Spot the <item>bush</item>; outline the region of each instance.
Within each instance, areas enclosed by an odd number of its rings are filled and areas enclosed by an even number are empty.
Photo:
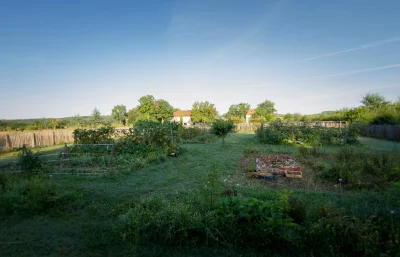
[[[270,253],[276,251],[282,251],[281,246],[293,245],[298,238],[299,226],[293,223],[289,215],[289,192],[284,191],[275,195],[275,199],[267,200],[259,200],[255,198],[239,197],[224,197],[216,200],[214,205],[203,204],[198,195],[187,195],[188,192],[176,195],[171,199],[166,199],[164,195],[157,194],[149,197],[140,202],[119,217],[125,226],[123,235],[125,239],[130,239],[137,243],[143,242],[164,244],[172,246],[216,246],[222,244],[232,247],[256,249],[265,253]],[[206,201],[209,202],[208,195]]]
[[[108,127],[104,127],[97,129],[75,129],[73,133],[74,141],[75,144],[109,144],[114,143],[114,139],[113,138],[115,135],[115,128],[110,126],[106,126]]]
[[[182,126],[180,127],[179,128],[179,137],[184,140],[190,140],[209,133],[207,130],[201,129],[197,127],[193,127],[187,128]]]
[[[122,138],[117,143],[117,149],[118,153],[127,154],[131,154],[142,157],[146,157],[152,152],[167,153],[170,151],[179,151],[180,147],[180,139],[178,135],[179,124],[168,122],[161,123],[149,121],[139,121],[135,123],[134,128],[130,128],[128,134]]]
[[[38,171],[42,170],[43,166],[43,161],[40,157],[39,152],[33,153],[31,149],[26,148],[26,146],[24,145],[21,152],[18,157],[18,165],[20,165],[22,170],[25,171]]]
[[[233,121],[225,121],[221,119],[214,121],[211,126],[211,133],[219,137],[224,141],[225,137],[231,132],[232,132],[235,127]]]
[[[280,144],[285,143],[299,145],[312,145],[316,143],[326,145],[336,145],[353,144],[357,143],[357,138],[359,134],[358,126],[352,125],[342,129],[336,128],[327,128],[316,125],[312,127],[304,124],[299,126],[289,123],[282,123],[279,119],[277,121],[270,123],[266,127],[263,123],[256,131],[256,137],[260,143],[267,144]]]

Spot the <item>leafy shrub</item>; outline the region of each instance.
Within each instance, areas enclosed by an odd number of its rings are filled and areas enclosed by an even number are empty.
[[[275,248],[279,245],[293,245],[298,238],[298,227],[289,216],[288,192],[281,191],[276,200],[263,201],[253,198],[246,198],[236,197],[224,199],[218,212],[219,222],[224,229],[224,235],[227,239],[227,241],[235,245],[240,245],[257,249],[262,249],[273,252],[273,248]]]
[[[265,128],[262,123],[260,127],[256,130],[256,136],[259,142],[263,144],[280,144],[284,142],[285,136],[284,134],[280,132],[277,128],[273,126]]]
[[[267,144],[280,144],[285,143],[303,145],[312,145],[316,143],[327,145],[334,145],[353,144],[357,143],[357,137],[359,134],[359,128],[355,125],[349,125],[348,127],[340,129],[338,128],[327,128],[317,125],[312,127],[304,124],[299,126],[289,123],[282,123],[279,119],[277,121],[270,123],[266,127],[263,123],[256,131],[256,137],[260,143]]]
[[[276,198],[264,201],[253,198],[239,197],[225,197],[217,201],[213,207],[206,205],[208,208],[198,203],[199,199],[192,195],[183,197],[177,195],[172,199],[166,199],[164,195],[156,194],[147,198],[135,205],[119,218],[125,225],[123,236],[138,243],[142,242],[157,243],[175,246],[207,246],[224,244],[232,247],[256,249],[265,253],[282,250],[281,245],[293,245],[298,238],[299,226],[293,223],[289,215],[288,191],[278,193]]]
[[[219,120],[214,121],[211,126],[211,133],[219,137],[224,141],[225,137],[231,132],[232,132],[235,127],[233,121],[227,120],[229,121],[225,121],[221,119],[217,119]]]
[[[209,134],[209,131],[197,127],[193,127],[187,128],[182,126],[180,127],[179,128],[179,137],[184,140],[188,140],[193,139],[206,134]]]
[[[43,166],[43,161],[40,157],[39,152],[33,153],[31,149],[26,148],[26,146],[24,145],[21,152],[18,157],[18,165],[20,165],[22,170],[25,171],[38,171],[42,170]]]
[[[149,121],[139,121],[135,123],[134,128],[130,128],[128,134],[122,138],[117,143],[117,149],[118,153],[131,154],[138,156],[145,157],[153,152],[166,153],[170,151],[179,151],[180,147],[180,139],[178,135],[179,124],[168,122],[161,123]]]
[[[327,213],[326,217],[322,217],[308,226],[303,236],[306,242],[305,246],[311,246],[312,243],[313,252],[318,252],[327,255],[329,254],[344,253],[348,256],[375,256],[385,248],[385,244],[381,244],[386,240],[382,236],[383,224],[379,224],[378,220],[374,215],[364,221],[357,217],[344,214],[338,215]],[[399,249],[399,244],[387,248],[390,254],[384,256],[389,256],[395,253],[395,248]],[[399,228],[395,231],[389,232],[390,237],[399,237]],[[315,244],[316,240],[319,244]]]
[[[115,134],[115,128],[110,126],[106,126],[108,127],[102,127],[98,129],[75,129],[73,133],[74,141],[75,144],[110,144],[114,142],[113,136],[114,138]]]

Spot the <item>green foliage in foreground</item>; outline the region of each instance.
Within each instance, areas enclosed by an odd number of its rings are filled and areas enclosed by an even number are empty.
[[[386,187],[366,190],[346,187],[351,182],[343,181],[343,190],[334,190],[329,178],[324,178],[323,183],[316,185],[322,171],[313,168],[314,163],[319,162],[315,167],[325,167],[322,172],[329,172],[338,160],[342,160],[341,147],[322,147],[315,151],[303,151],[304,156],[297,156],[301,161],[305,176],[302,180],[293,180],[293,187],[289,182],[275,183],[244,178],[245,171],[237,166],[243,156],[266,153],[298,153],[298,148],[282,145],[258,145],[253,135],[233,134],[226,139],[226,144],[186,144],[187,151],[178,158],[171,158],[161,163],[157,162],[129,173],[110,172],[100,177],[54,176],[39,174],[0,174],[0,253],[4,256],[192,256],[395,256],[400,250],[399,238],[400,234],[400,182],[388,183]],[[398,168],[398,164],[388,157],[392,165],[382,169],[382,173],[389,167]],[[374,169],[382,166],[371,158]],[[360,144],[354,151],[365,150]],[[368,155],[356,156],[363,159]]]
[[[398,238],[400,234],[399,221],[394,219],[394,214],[386,206],[395,204],[395,197],[400,196],[399,190],[380,196],[375,194],[363,193],[354,198],[337,196],[333,195],[294,193],[287,191],[267,192],[261,197],[250,196],[251,192],[243,192],[243,195],[233,197],[217,196],[213,205],[209,206],[209,198],[202,198],[201,188],[198,195],[190,192],[182,192],[170,197],[158,194],[153,195],[139,202],[118,217],[125,228],[123,235],[124,240],[145,245],[151,243],[163,246],[212,247],[225,246],[231,248],[257,252],[265,255],[278,254],[290,256],[323,256],[327,255],[338,256],[375,256],[380,253],[384,256],[390,256],[397,253],[400,248]],[[374,205],[367,207],[353,203],[354,200]]]

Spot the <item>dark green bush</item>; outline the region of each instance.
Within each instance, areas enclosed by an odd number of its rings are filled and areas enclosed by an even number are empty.
[[[209,134],[209,131],[196,127],[190,127],[188,128],[181,126],[179,128],[179,137],[184,140],[190,140],[206,134]]]
[[[158,122],[146,121],[139,121],[135,123],[134,127],[129,129],[129,133],[117,142],[117,152],[123,154],[131,154],[145,158],[152,152],[167,153],[170,151],[179,151],[180,147],[180,140],[178,132],[180,125],[176,123],[166,122],[162,124]]]
[[[236,248],[257,249],[265,253],[269,253],[279,250],[282,245],[293,245],[298,238],[299,226],[293,223],[289,215],[288,192],[280,192],[274,199],[266,200],[259,200],[254,198],[238,197],[229,197],[220,199],[212,206],[202,205],[199,196],[188,197],[176,196],[177,198],[168,200],[162,195],[153,195],[136,205],[121,216],[121,221],[125,224],[124,237],[137,242],[149,242],[177,246],[209,246],[221,244]]]
[[[43,161],[38,152],[33,152],[24,145],[21,152],[18,157],[18,165],[20,165],[22,170],[25,171],[38,171],[42,170],[44,162]]]
[[[74,141],[75,144],[110,144],[114,142],[115,130],[115,128],[110,126],[106,126],[108,127],[102,127],[98,129],[75,129],[73,133]]]
[[[229,120],[227,121],[220,119],[218,119],[213,122],[211,126],[211,133],[217,136],[218,137],[222,138],[223,142],[227,135],[234,130],[235,126],[233,122],[234,121]]]
[[[267,144],[280,144],[284,143],[302,145],[312,145],[316,143],[324,145],[336,145],[353,144],[357,143],[357,138],[359,134],[358,126],[354,125],[350,125],[345,128],[326,128],[321,126],[315,125],[312,127],[305,124],[299,126],[291,123],[284,123],[279,120],[275,122],[269,123],[267,126],[263,124],[256,130],[256,137],[260,143]]]

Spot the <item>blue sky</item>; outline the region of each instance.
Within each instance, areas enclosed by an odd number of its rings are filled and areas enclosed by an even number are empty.
[[[266,99],[273,101],[279,113],[298,112],[306,114],[357,106],[362,96],[369,92],[378,92],[393,102],[400,94],[400,1],[369,1],[365,0],[327,1],[316,0],[304,1],[201,0],[163,1],[148,0],[114,1],[9,1],[1,0],[0,5],[0,119],[55,117],[63,117],[77,115],[89,115],[96,106],[102,114],[110,114],[114,105],[123,104],[129,109],[136,106],[141,95],[153,94],[157,99],[166,99],[176,108],[189,109],[195,101],[209,101],[215,104],[220,113],[226,112],[231,104],[248,101],[253,107]]]

